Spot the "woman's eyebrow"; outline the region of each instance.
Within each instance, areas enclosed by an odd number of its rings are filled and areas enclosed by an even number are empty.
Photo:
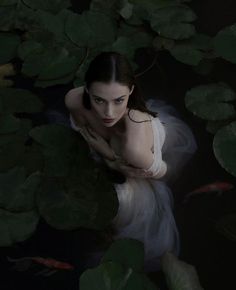
[[[105,101],[107,101],[105,99],[101,97],[96,95],[92,95],[92,97],[97,98],[99,98]],[[115,100],[119,99],[126,96],[127,95],[123,95],[121,96],[113,99]]]

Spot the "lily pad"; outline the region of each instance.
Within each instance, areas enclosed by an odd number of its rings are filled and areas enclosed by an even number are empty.
[[[19,212],[32,210],[36,206],[35,199],[35,194],[40,182],[40,177],[39,172],[36,172],[27,177],[26,176],[25,169],[22,167],[15,167],[7,172],[0,174],[0,207],[10,211],[15,211]]]
[[[71,4],[70,0],[46,0],[42,1],[38,0],[24,0],[25,5],[33,9],[38,9],[52,12],[52,13],[56,14],[62,10],[62,9],[67,8],[71,6]]]
[[[1,109],[3,113],[33,113],[40,112],[42,108],[42,103],[37,96],[28,90],[11,88],[0,88],[0,97]]]
[[[227,171],[233,175],[236,176],[236,123],[235,121],[230,124],[224,127],[217,131],[216,135],[214,136],[213,145],[214,155],[215,153],[216,158],[222,167]]]
[[[178,259],[176,256],[168,252],[166,252],[163,257],[162,260],[162,269],[165,275],[168,287],[172,290],[203,290],[202,285],[201,287],[200,282],[195,268],[191,265]]]
[[[3,114],[1,115],[0,116],[0,134],[7,134],[16,132],[19,128],[19,126],[20,120],[16,118],[12,115],[8,114]]]
[[[193,25],[188,22],[193,22],[196,18],[196,16],[192,10],[188,7],[183,5],[179,6],[175,6],[165,7],[158,9],[154,10],[151,16],[150,24],[153,30],[157,32],[161,36],[169,38],[178,40],[179,39],[184,39],[189,38],[195,34],[195,29]]]
[[[15,213],[0,209],[0,246],[3,247],[8,247],[14,245],[15,243],[24,241],[32,235],[36,229],[39,220],[39,216],[37,212],[35,211],[30,211],[19,213]]]
[[[157,290],[156,286],[142,273],[137,273],[131,268],[123,268],[120,264],[112,262],[103,263],[96,268],[87,270],[81,275],[80,282],[80,290],[93,290],[97,289],[104,290],[116,289],[125,290]]]
[[[139,241],[131,239],[119,239],[121,240],[116,240],[110,247],[105,254],[102,259],[102,262],[106,262],[111,261],[116,262],[126,267],[127,268],[131,268],[136,271],[141,271],[143,270],[144,260],[144,251],[143,244]]]
[[[235,93],[228,85],[221,83],[215,83],[217,84],[200,85],[191,89],[186,93],[185,100],[186,107],[195,115],[203,119],[214,121],[223,120],[229,119],[236,116],[236,112],[233,105],[228,102],[236,99]]]
[[[236,24],[233,25],[228,27],[227,27],[218,32],[214,39],[214,47],[218,55],[229,61],[233,63],[236,63]]]
[[[19,46],[20,42],[20,38],[18,35],[11,33],[4,32],[6,33],[0,32],[0,44],[1,42],[0,51],[0,64],[6,63],[8,62],[15,57],[16,57],[17,53],[17,47]]]
[[[115,40],[116,32],[116,25],[109,17],[104,15],[105,14],[90,11],[86,11],[81,15],[75,14],[68,19],[65,26],[65,31],[70,40],[76,44],[81,47],[101,47],[110,44]]]

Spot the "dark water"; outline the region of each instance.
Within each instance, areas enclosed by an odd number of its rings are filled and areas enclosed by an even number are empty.
[[[181,249],[180,258],[196,267],[203,289],[228,289],[233,282],[235,271],[232,265],[236,258],[235,243],[220,235],[214,228],[214,221],[224,214],[233,210],[236,203],[235,195],[231,192],[227,192],[218,198],[215,194],[201,195],[191,199],[186,205],[182,203],[184,195],[200,185],[220,180],[236,183],[234,178],[224,171],[216,161],[212,149],[212,135],[206,132],[204,122],[194,117],[185,110],[183,99],[184,92],[190,87],[201,82],[200,78],[190,74],[188,66],[178,65],[178,79],[173,71],[167,71],[172,65],[168,57],[162,55],[162,60],[147,73],[138,79],[146,96],[152,96],[164,98],[178,109],[184,119],[191,127],[196,137],[199,149],[179,179],[172,187],[176,203],[175,210],[176,221],[181,235]],[[95,265],[96,261],[86,259],[86,253],[97,250],[98,246],[103,242],[98,232],[83,229],[76,231],[59,231],[52,228],[41,219],[37,230],[33,236],[23,243],[18,244],[14,247],[0,249],[1,264],[0,268],[1,278],[1,290],[22,289],[49,290],[56,289],[67,290],[79,289],[79,277],[84,270]],[[59,260],[68,262],[75,266],[75,271],[60,271],[50,276],[40,276],[34,275],[45,268],[36,264],[32,265],[27,272],[18,272],[12,269],[12,264],[6,261],[6,256],[14,257],[33,256],[53,257]],[[47,109],[65,112],[63,98],[65,94],[72,86],[58,86],[44,90],[38,89],[37,93],[43,100]],[[153,281],[157,282],[161,289],[167,289],[163,275],[160,271],[159,273],[149,275]],[[35,117],[35,124],[47,121],[44,115],[39,115]],[[144,67],[152,60],[150,55],[143,62]],[[160,71],[160,67],[165,67],[165,71]],[[159,82],[160,85],[152,85]]]
[[[235,179],[221,168],[214,156],[212,149],[212,135],[205,131],[205,122],[194,117],[185,109],[183,96],[188,89],[195,85],[209,81],[195,74],[189,67],[179,63],[165,53],[161,53],[155,66],[146,74],[138,78],[141,86],[146,96],[163,98],[176,107],[185,121],[189,124],[193,131],[199,147],[197,152],[180,178],[172,187],[176,203],[175,208],[176,221],[181,235],[181,249],[180,258],[196,267],[203,288],[209,290],[231,289],[234,284],[235,267],[233,267],[236,256],[236,249],[235,242],[228,240],[214,230],[214,221],[222,215],[235,210],[236,200],[234,193],[229,191],[218,197],[214,194],[200,195],[192,199],[186,204],[182,204],[183,196],[198,186],[220,180],[235,183]],[[43,290],[68,290],[79,289],[79,277],[86,267],[93,266],[96,261],[86,259],[86,253],[95,250],[102,241],[99,233],[83,229],[71,232],[59,231],[49,227],[42,219],[35,234],[29,240],[14,247],[0,249],[0,290],[26,289]],[[33,256],[53,257],[58,260],[67,261],[75,266],[75,271],[61,271],[47,277],[34,275],[42,270],[43,266],[35,265],[25,272],[18,272],[11,269],[12,265],[6,260],[6,256],[14,257]],[[45,108],[49,110],[57,110],[61,112],[66,112],[63,100],[65,93],[73,86],[70,84],[66,86],[56,86],[45,90],[35,89],[36,93],[41,97],[45,104]],[[163,290],[167,289],[161,272],[150,276]],[[137,58],[144,68],[152,62],[152,54]],[[28,80],[18,79],[15,85],[19,87],[31,88],[32,84]],[[39,114],[33,117],[36,125],[47,121],[46,115]],[[226,74],[216,73],[215,78],[227,78]],[[218,67],[225,67],[219,62]],[[233,70],[232,66],[228,64],[229,68]]]

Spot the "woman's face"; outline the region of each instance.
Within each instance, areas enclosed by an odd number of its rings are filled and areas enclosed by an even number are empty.
[[[127,105],[129,98],[129,96],[132,92],[133,88],[130,90],[128,86],[115,82],[106,83],[100,82],[93,82],[90,87],[88,91],[90,98],[91,103],[91,107],[97,118],[105,127],[112,127],[126,114],[127,110]]]

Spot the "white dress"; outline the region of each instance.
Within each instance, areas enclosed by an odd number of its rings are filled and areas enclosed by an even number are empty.
[[[176,112],[172,106],[168,106],[163,102],[151,99],[147,102],[147,106],[151,111],[158,112],[158,116],[151,119],[154,139],[154,159],[152,165],[148,170],[157,174],[163,170],[163,166],[167,166],[167,174],[159,180],[150,178],[127,178],[124,183],[114,185],[118,196],[119,204],[118,212],[113,222],[116,234],[114,238],[132,238],[143,242],[145,253],[145,271],[155,271],[160,269],[160,257],[167,251],[171,251],[178,256],[180,247],[179,242],[179,236],[172,210],[173,208],[173,199],[171,190],[167,185],[168,180],[175,178],[185,164],[196,150],[197,146],[193,135],[188,126],[176,116]],[[71,127],[77,131],[79,131],[71,116]]]

